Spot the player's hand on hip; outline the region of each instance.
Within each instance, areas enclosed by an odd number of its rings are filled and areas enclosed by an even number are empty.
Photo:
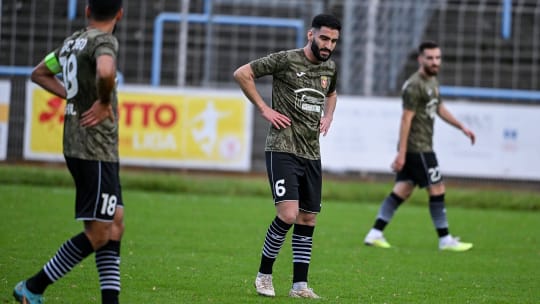
[[[80,122],[81,126],[86,127],[91,127],[97,125],[103,121],[108,118],[114,123],[114,115],[111,104],[103,104],[100,100],[96,100],[91,107],[87,111],[82,114]]]
[[[279,129],[285,128],[291,125],[291,121],[287,116],[280,113],[268,107],[261,114],[262,116],[274,126],[274,128]]]
[[[325,137],[329,130],[333,119],[332,117],[324,116],[322,118],[321,116],[320,127],[320,133],[322,133],[323,137],[324,135]]]

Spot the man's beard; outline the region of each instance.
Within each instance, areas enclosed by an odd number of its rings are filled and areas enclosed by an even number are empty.
[[[424,69],[424,73],[429,76],[437,76],[438,74],[438,70],[436,69],[432,69],[428,66],[425,66]]]
[[[315,41],[315,39],[313,39],[311,45],[311,49],[313,54],[316,58],[318,60],[322,62],[326,61],[331,57],[332,53],[333,52],[327,49],[323,49],[329,52],[329,54],[326,58],[321,56],[320,53],[321,50]]]

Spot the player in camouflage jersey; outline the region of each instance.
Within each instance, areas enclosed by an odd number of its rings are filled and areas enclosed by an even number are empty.
[[[441,50],[437,44],[429,40],[420,44],[418,51],[419,70],[408,79],[403,86],[403,110],[400,127],[398,153],[392,165],[392,169],[396,172],[396,183],[392,192],[382,203],[374,225],[365,238],[364,244],[382,248],[390,248],[390,245],[383,236],[383,230],[390,221],[398,207],[411,195],[416,185],[422,188],[426,187],[429,195],[429,207],[432,220],[439,238],[439,249],[457,252],[466,251],[474,246],[470,243],[460,242],[458,238],[452,236],[449,232],[444,199],[445,195],[445,188],[433,148],[433,134],[434,120],[437,113],[443,120],[460,130],[470,139],[473,145],[475,141],[475,134],[456,119],[446,108],[439,95],[439,85],[436,77],[441,63]]]
[[[48,286],[64,276],[77,264],[94,252],[100,282],[102,303],[119,304],[120,280],[120,241],[124,230],[123,221],[123,206],[119,176],[118,151],[118,131],[116,85],[116,57],[118,50],[118,43],[112,33],[123,13],[121,0],[89,0],[86,9],[88,20],[88,27],[76,32],[66,39],[61,47],[50,53],[32,72],[32,80],[50,92],[67,100],[64,122],[63,151],[67,166],[74,180],[76,188],[76,219],[84,221],[84,231],[66,241],[51,260],[34,276],[17,284],[13,293],[17,301],[30,304],[43,303],[42,295]],[[63,83],[54,76],[58,73],[62,73]],[[88,302],[89,300],[77,299],[72,302]]]
[[[278,52],[256,60],[242,66],[235,71],[234,77],[249,100],[257,107],[263,118],[271,123],[267,136],[265,149],[267,170],[277,214],[268,229],[263,247],[260,266],[255,282],[257,293],[266,296],[275,296],[272,280],[272,267],[289,230],[294,225],[292,238],[293,260],[293,286],[289,293],[290,297],[319,298],[307,284],[308,271],[312,248],[312,238],[316,221],[316,215],[321,211],[321,192],[322,182],[319,138],[320,134],[326,135],[330,127],[337,99],[336,86],[337,75],[335,63],[329,59],[336,45],[341,28],[340,21],[331,15],[323,14],[313,17],[312,28],[307,32],[308,43],[304,48]],[[271,108],[267,105],[255,87],[255,79],[266,75],[273,75]]]

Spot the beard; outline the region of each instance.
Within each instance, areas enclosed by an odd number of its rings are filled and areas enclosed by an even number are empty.
[[[429,76],[437,76],[438,74],[438,67],[440,66],[436,66],[436,68],[430,67],[428,66],[424,66],[424,73]]]
[[[321,50],[314,39],[313,38],[311,45],[311,50],[316,59],[322,62],[324,62],[328,60],[331,56],[332,55],[332,51],[328,49],[321,49],[329,52],[328,56],[324,57],[320,55]]]

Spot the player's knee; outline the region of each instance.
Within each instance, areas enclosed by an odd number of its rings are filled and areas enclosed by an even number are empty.
[[[110,232],[108,231],[100,231],[100,232],[93,230],[95,231],[87,231],[87,235],[91,243],[94,250],[96,250],[102,247],[108,243],[110,237]]]
[[[431,185],[428,189],[428,192],[430,196],[434,196],[441,195],[445,193],[445,186],[443,182]]]
[[[122,222],[116,223],[113,224],[115,231],[116,229],[119,233],[123,233],[125,229],[125,225],[123,221]]]
[[[125,229],[125,225],[123,221],[114,221],[112,227],[111,236],[110,238],[114,240],[120,240],[123,234]]]
[[[412,194],[415,187],[414,185],[407,182],[397,182],[392,190],[392,194],[393,193],[397,196],[403,200],[407,200],[411,195]]]
[[[297,217],[296,223],[298,224],[310,226],[315,226],[316,224],[316,214],[312,213],[302,212],[300,212]]]
[[[116,211],[112,225],[111,230],[111,239],[116,240],[120,240],[123,234],[125,227],[123,219],[124,217],[123,212],[124,212],[123,208],[117,208]]]
[[[296,221],[298,215],[298,211],[291,210],[287,210],[289,211],[282,212],[277,216],[284,222],[288,224],[294,224]]]
[[[108,223],[100,222],[92,221],[94,222],[88,222],[85,226],[85,232],[92,245],[92,247],[96,250],[100,248],[106,244],[109,240],[111,236],[112,227],[112,223]]]

